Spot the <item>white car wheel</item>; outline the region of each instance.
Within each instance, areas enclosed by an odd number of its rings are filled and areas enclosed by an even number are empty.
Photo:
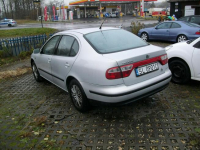
[[[69,91],[72,102],[76,109],[81,112],[86,112],[88,110],[89,106],[89,102],[82,87],[78,81],[74,79],[70,82],[69,87]]]
[[[146,33],[142,33],[141,35],[141,39],[145,40],[143,41],[148,41],[148,34]]]
[[[42,77],[40,75],[36,66],[34,62],[32,62],[32,69],[35,80],[38,82],[42,81]]]
[[[178,37],[177,42],[182,42],[187,40],[187,37],[185,35],[181,35],[179,36]]]

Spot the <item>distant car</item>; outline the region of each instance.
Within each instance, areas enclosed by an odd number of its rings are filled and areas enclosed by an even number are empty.
[[[183,21],[193,23],[200,25],[200,15],[190,15],[192,16],[187,16],[179,18],[178,21]]]
[[[152,95],[166,88],[171,79],[171,72],[168,67],[168,60],[166,52],[163,48],[148,44],[144,41],[130,32],[122,29],[116,28],[102,27],[102,29],[96,28],[81,29],[64,31],[53,35],[42,47],[41,49],[35,49],[31,57],[31,63],[34,77],[36,81],[40,81],[43,77],[62,89],[69,92],[72,102],[77,110],[82,111],[86,111],[90,104],[100,104],[104,103],[108,104],[126,104]]]
[[[172,74],[172,81],[176,83],[181,84],[188,82],[191,79],[200,81],[200,66],[199,68],[200,62],[200,58],[199,60],[200,52],[200,38],[197,38],[199,39],[187,41],[171,45],[165,48],[168,55],[169,62],[168,62],[170,70],[171,70]]]
[[[109,14],[110,18],[116,18],[117,17],[116,13],[111,13]]]
[[[176,42],[180,42],[193,39],[200,37],[200,26],[195,24],[187,23],[189,22],[179,21],[165,21],[167,22],[163,22],[154,27],[148,28],[146,28],[139,30],[138,35],[140,37],[144,40],[146,41],[151,40],[159,40]]]
[[[16,26],[17,26],[17,22],[15,20],[11,19],[4,19],[0,21],[0,26],[2,27],[5,26],[3,27],[7,26],[9,27]]]

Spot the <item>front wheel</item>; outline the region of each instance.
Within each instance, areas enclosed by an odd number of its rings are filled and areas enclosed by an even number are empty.
[[[141,34],[141,39],[145,40],[143,41],[148,41],[149,39],[148,34],[144,32],[144,33]]]
[[[191,77],[190,73],[190,69],[189,68],[185,62],[181,60],[173,60],[173,61],[169,63],[169,67],[172,73],[172,82],[179,84],[183,84],[188,82],[189,81]]]
[[[69,91],[72,102],[76,109],[81,112],[86,112],[89,108],[89,102],[81,85],[80,84],[77,80],[74,79],[70,82],[69,87]]]
[[[187,40],[187,37],[184,35],[179,35],[177,39],[178,44],[180,42],[182,42]]]
[[[40,75],[36,66],[34,62],[32,64],[32,69],[35,80],[38,82],[42,81],[42,77]]]

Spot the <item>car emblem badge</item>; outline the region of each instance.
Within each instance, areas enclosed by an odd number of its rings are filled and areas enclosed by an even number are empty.
[[[146,59],[150,58],[149,57],[149,55],[146,55]]]

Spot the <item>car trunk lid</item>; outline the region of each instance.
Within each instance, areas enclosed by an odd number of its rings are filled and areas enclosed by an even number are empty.
[[[158,59],[159,58],[161,58],[157,56],[162,56],[167,54],[163,48],[151,45],[147,45],[149,46],[146,46],[129,50],[127,50],[119,52],[107,54],[103,54],[104,57],[111,59],[116,61],[118,65],[121,69],[121,70],[125,67],[130,65],[128,64],[133,64],[133,69],[129,76],[123,78],[124,83],[128,86],[131,85],[144,81],[164,73],[164,69],[162,64],[161,63]]]

